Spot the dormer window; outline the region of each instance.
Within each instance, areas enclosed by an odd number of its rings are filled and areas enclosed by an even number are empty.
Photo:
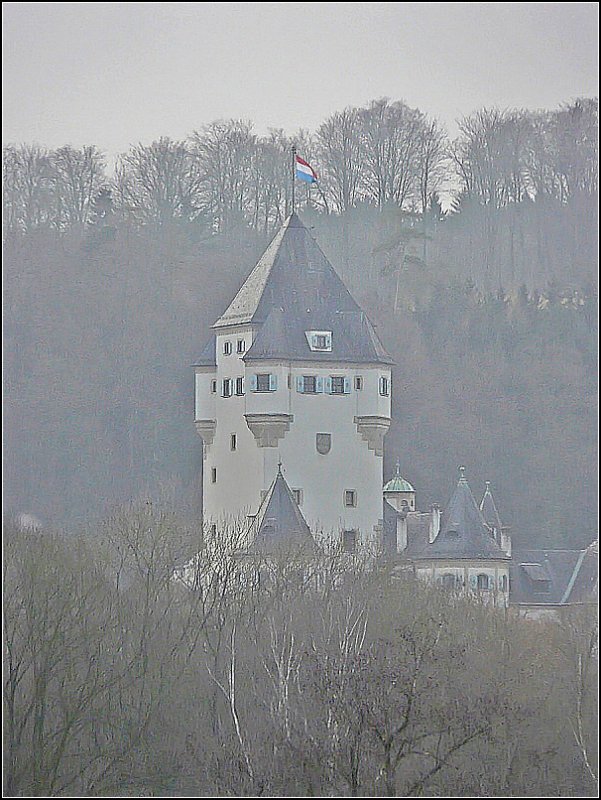
[[[332,331],[306,331],[305,334],[309,347],[313,351],[331,352],[332,348]]]

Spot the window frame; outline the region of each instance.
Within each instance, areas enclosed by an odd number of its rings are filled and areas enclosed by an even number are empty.
[[[271,374],[269,373],[257,373],[256,376],[256,392],[261,393],[266,393],[270,391],[271,382],[270,378]],[[265,378],[266,380],[266,386],[265,383]]]
[[[237,434],[235,433],[231,433],[230,436],[230,451],[233,452],[237,450]]]
[[[226,355],[231,355],[232,353],[232,342],[229,340],[225,340],[223,344],[223,354]]]
[[[238,339],[237,342],[236,352],[239,354],[243,353],[247,350],[246,349],[245,339]]]
[[[244,387],[244,378],[239,376],[235,380],[235,396],[244,396],[245,392]]]
[[[358,533],[357,529],[343,529],[341,538],[342,540],[342,550],[346,553],[353,554],[357,552]]]
[[[233,393],[233,383],[231,378],[224,378],[222,381],[222,398],[228,398],[232,397]],[[228,390],[226,393],[226,387],[227,386]]]
[[[354,489],[345,489],[344,491],[343,500],[345,508],[357,508],[357,491]],[[348,502],[348,498],[349,494],[352,502]]]

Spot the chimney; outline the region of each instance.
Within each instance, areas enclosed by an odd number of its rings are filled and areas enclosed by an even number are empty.
[[[430,517],[429,534],[429,543],[433,543],[437,537],[440,530],[440,518],[441,520],[440,506],[434,502],[431,507]]]
[[[510,528],[507,526],[502,526],[500,533],[500,541],[499,543],[501,548],[506,555],[511,556],[512,548],[512,544],[511,537],[509,533]]]
[[[397,554],[402,554],[407,547],[408,541],[408,534],[407,513],[397,515],[396,540],[396,548]]]

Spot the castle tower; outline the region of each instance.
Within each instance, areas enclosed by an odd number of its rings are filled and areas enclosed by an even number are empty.
[[[288,218],[222,316],[213,327],[213,334],[196,366],[195,418],[197,430],[203,440],[203,511],[205,519],[218,523],[222,517],[240,517],[256,513],[278,470],[279,462],[286,466],[286,479],[311,530],[336,540],[354,541],[367,546],[379,545],[382,520],[383,440],[390,423],[391,360],[379,341],[372,324],[352,296],[296,214]]]

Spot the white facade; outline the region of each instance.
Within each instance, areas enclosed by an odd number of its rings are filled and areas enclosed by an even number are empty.
[[[299,491],[300,508],[312,531],[321,532],[334,542],[340,541],[342,530],[356,530],[358,543],[371,547],[379,546],[382,522],[383,438],[390,421],[391,368],[381,364],[363,364],[275,361],[245,363],[243,358],[252,341],[257,328],[247,325],[218,329],[216,333],[216,367],[196,367],[195,417],[198,431],[203,439],[203,510],[205,521],[218,523],[225,518],[241,518],[256,512],[262,498],[274,479],[280,462],[289,486]],[[322,391],[311,393],[301,391],[298,381],[305,376],[314,377]],[[332,377],[346,378],[345,394],[334,394],[326,392]],[[255,375],[272,375],[269,391],[256,391]],[[327,434],[332,437],[329,452],[317,452],[317,434]],[[243,395],[236,395],[236,379],[243,378]],[[231,396],[223,397],[225,380],[231,380]],[[244,352],[238,352],[241,340],[244,344]],[[320,437],[324,449],[326,437]]]

